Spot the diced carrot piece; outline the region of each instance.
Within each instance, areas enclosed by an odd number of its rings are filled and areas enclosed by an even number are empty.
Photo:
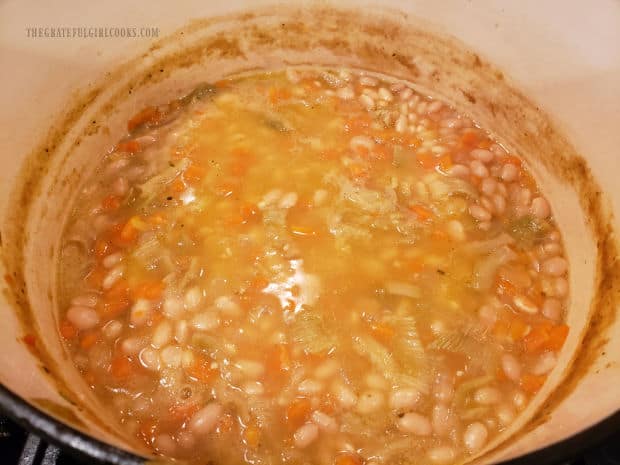
[[[533,353],[539,352],[545,350],[547,347],[550,336],[550,332],[553,326],[550,322],[544,322],[533,327],[529,334],[523,340],[526,352]]]
[[[485,149],[491,148],[492,142],[490,139],[487,139],[485,138],[478,143],[478,148]]]
[[[93,249],[94,254],[98,257],[103,257],[109,254],[110,245],[109,242],[100,238],[95,241],[95,243]]]
[[[138,235],[138,230],[128,221],[122,229],[119,235],[119,237],[123,243],[130,243],[137,239]]]
[[[546,375],[535,375],[528,373],[526,373],[521,376],[520,383],[521,388],[528,394],[534,394],[540,390],[546,380]]]
[[[498,276],[496,280],[496,286],[500,294],[508,297],[512,297],[516,294],[517,290],[513,284],[506,280]]]
[[[250,447],[255,448],[259,447],[260,441],[260,429],[256,424],[252,422],[245,429],[243,433],[244,442]]]
[[[67,340],[73,339],[77,336],[78,332],[77,328],[66,319],[62,320],[59,326],[59,331],[62,337]]]
[[[174,179],[170,185],[171,189],[174,193],[181,193],[185,191],[186,187],[185,183],[183,181],[180,177],[178,177]]]
[[[430,219],[434,216],[433,212],[428,208],[422,205],[418,204],[414,204],[409,206],[409,208],[417,217],[420,221],[426,221]]]
[[[221,416],[217,423],[216,430],[219,433],[226,433],[232,431],[234,424],[234,420],[232,415],[226,413]]]
[[[395,334],[394,328],[386,324],[379,322],[375,322],[370,325],[370,329],[373,336],[381,342],[385,343],[390,342],[393,338]]]
[[[183,177],[186,182],[191,183],[197,183],[203,179],[206,172],[203,167],[195,164],[191,164],[183,173]]]
[[[155,213],[148,217],[147,221],[152,224],[159,225],[165,224],[166,223],[166,219],[163,214],[159,213]]]
[[[450,154],[445,154],[441,156],[440,156],[438,160],[437,165],[441,171],[446,172],[451,168],[453,164],[452,162],[452,158]]]
[[[189,376],[201,382],[206,383],[210,382],[213,378],[216,372],[211,366],[211,360],[203,356],[198,356],[190,367],[186,368],[186,371]]]
[[[291,93],[288,89],[275,87],[271,87],[269,90],[269,99],[272,104],[276,104],[281,102],[281,101],[289,99],[291,97]]]
[[[230,181],[223,181],[218,183],[214,186],[215,192],[218,196],[227,197],[231,195],[237,188],[237,184]]]
[[[461,144],[465,146],[474,146],[478,143],[479,139],[478,135],[476,132],[472,131],[466,131],[462,134],[461,139]]]
[[[117,356],[112,359],[110,370],[110,372],[114,378],[119,379],[125,379],[129,377],[134,373],[135,369],[134,365],[128,357],[124,356]]]
[[[290,369],[291,365],[290,355],[287,346],[283,344],[277,344],[270,349],[267,353],[266,360],[266,366],[267,378],[269,375],[276,376],[278,373],[287,371]]]
[[[115,210],[119,208],[121,203],[119,198],[117,196],[113,195],[107,195],[102,201],[102,206],[103,210],[108,211],[110,211]]]
[[[240,214],[242,221],[244,224],[255,221],[260,219],[260,211],[258,207],[254,204],[250,203],[245,203],[240,210]]]
[[[344,453],[337,455],[334,461],[334,465],[362,465],[362,460],[356,455],[349,453]]]
[[[286,412],[286,419],[289,426],[293,429],[297,429],[306,421],[310,414],[311,410],[311,401],[307,398],[297,398],[287,407]]]
[[[109,318],[117,317],[127,310],[131,305],[131,300],[129,294],[129,289],[125,280],[119,279],[110,289],[106,291],[103,297],[103,302],[101,310],[102,314]]]
[[[135,140],[130,140],[126,141],[120,142],[116,145],[115,151],[120,152],[137,153],[141,151],[141,146],[139,142]]]
[[[547,342],[546,348],[550,350],[559,351],[563,346],[567,336],[569,332],[569,327],[564,324],[558,325],[550,329],[549,334],[549,338]]]
[[[99,339],[99,333],[95,331],[92,331],[87,333],[83,335],[80,341],[80,347],[83,349],[87,350],[94,346],[95,344]]]
[[[200,408],[200,405],[197,403],[185,403],[171,406],[168,410],[169,411],[170,419],[177,423],[182,423],[189,420]]]
[[[127,127],[130,132],[137,127],[143,124],[155,124],[159,122],[163,115],[156,107],[150,106],[145,108],[133,116],[128,122]]]
[[[131,294],[134,299],[139,299],[156,300],[160,299],[163,293],[165,286],[163,282],[159,281],[149,281],[141,283],[131,290]]]
[[[521,318],[518,317],[511,320],[509,324],[510,326],[510,335],[512,340],[515,341],[521,340],[528,332],[530,326],[524,322]]]
[[[416,158],[418,162],[423,168],[428,169],[434,169],[437,165],[437,160],[432,154],[424,152],[417,154]]]
[[[519,157],[512,155],[508,155],[502,158],[502,162],[505,164],[512,164],[521,167],[522,163],[522,161]]]

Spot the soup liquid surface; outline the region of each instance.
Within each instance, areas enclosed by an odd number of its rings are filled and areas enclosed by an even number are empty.
[[[159,454],[202,464],[450,464],[477,453],[515,420],[552,370],[569,328],[562,323],[566,303],[568,266],[549,205],[520,159],[495,143],[485,131],[441,102],[420,95],[407,85],[357,71],[294,67],[286,71],[245,75],[202,86],[181,100],[142,110],[128,122],[128,134],[100,162],[95,174],[77,197],[63,238],[59,331],[87,384],[116,412],[123,428]]]

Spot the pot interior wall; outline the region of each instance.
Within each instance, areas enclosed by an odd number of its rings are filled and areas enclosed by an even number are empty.
[[[73,367],[56,335],[56,295],[55,268],[59,254],[58,239],[72,198],[94,167],[92,159],[101,155],[123,135],[126,120],[145,104],[161,103],[180,96],[200,82],[217,80],[225,75],[253,69],[274,69],[296,64],[321,64],[374,70],[412,81],[419,89],[449,102],[494,132],[505,145],[526,158],[539,182],[551,199],[554,212],[561,227],[571,263],[571,301],[568,322],[572,329],[558,364],[544,388],[515,425],[488,447],[492,449],[517,430],[528,431],[499,446],[485,461],[501,459],[527,452],[574,433],[618,409],[620,401],[608,390],[599,394],[596,404],[586,411],[577,403],[601,387],[602,380],[620,380],[617,362],[620,349],[617,338],[596,348],[598,354],[605,348],[606,355],[589,365],[583,365],[579,386],[548,402],[545,415],[523,429],[557,387],[564,382],[571,361],[580,350],[603,277],[616,287],[616,276],[602,275],[601,264],[613,250],[601,249],[600,224],[607,220],[601,212],[585,211],[583,207],[601,199],[587,197],[593,188],[575,153],[562,136],[553,129],[548,118],[524,96],[514,90],[505,76],[458,42],[427,32],[437,26],[380,9],[365,12],[310,9],[299,11],[282,7],[262,10],[257,16],[227,16],[214,21],[197,21],[172,38],[162,40],[159,45],[107,75],[92,72],[88,86],[90,94],[72,98],[75,110],[30,158],[32,165],[24,174],[29,178],[17,190],[30,195],[12,198],[22,210],[8,210],[2,233],[7,273],[18,272],[11,283],[21,302],[28,301],[29,311],[24,312],[38,334],[38,353],[52,375],[50,379],[33,370],[36,361],[15,338],[19,325],[11,306],[3,302],[0,311],[8,323],[0,331],[8,346],[0,358],[0,380],[24,398],[86,432],[111,443],[144,453],[136,443],[125,440],[104,407],[97,402]],[[596,303],[609,306],[600,331],[618,331],[618,325],[612,321],[614,301]],[[20,284],[20,249],[23,253],[24,299]],[[432,17],[433,7],[425,4],[424,13]],[[609,193],[617,200],[618,189]],[[40,176],[39,168],[45,169],[45,176]],[[28,370],[16,369],[26,363]]]

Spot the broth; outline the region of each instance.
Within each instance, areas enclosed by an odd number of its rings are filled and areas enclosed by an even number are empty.
[[[204,463],[424,464],[458,462],[477,452],[514,420],[553,369],[569,328],[562,322],[566,305],[568,264],[550,206],[520,158],[501,147],[481,128],[440,101],[420,95],[408,84],[361,71],[292,67],[285,71],[249,74],[199,86],[190,95],[168,104],[145,108],[128,122],[128,134],[103,159],[76,199],[64,234],[60,276],[60,334],[86,382],[104,402],[114,406],[123,427],[162,455]]]

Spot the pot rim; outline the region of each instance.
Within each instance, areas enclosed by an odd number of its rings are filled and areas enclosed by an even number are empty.
[[[103,442],[57,420],[51,416],[33,406],[0,383],[0,409],[21,426],[52,444],[65,448],[71,453],[84,458],[95,459],[103,463],[113,465],[144,465],[148,459]],[[524,455],[501,462],[497,465],[530,465],[534,463],[541,465],[557,464],[574,458],[577,454],[582,453],[597,446],[614,433],[620,431],[620,408],[607,417],[574,435]]]

